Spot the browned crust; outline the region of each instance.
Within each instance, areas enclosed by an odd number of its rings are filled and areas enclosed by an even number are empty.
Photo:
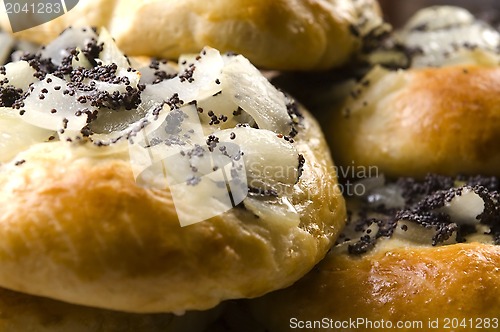
[[[479,174],[500,176],[500,94],[500,68],[494,67],[466,66],[454,66],[439,68],[417,69],[386,73],[383,79],[371,83],[366,89],[373,91],[380,90],[384,92],[372,99],[366,100],[365,106],[359,101],[360,108],[351,111],[349,117],[337,113],[332,123],[331,138],[335,160],[340,165],[378,166],[380,172],[392,177],[407,176],[422,178],[429,172],[450,175],[464,174],[471,175]],[[351,105],[351,99],[346,104],[347,109]]]
[[[6,165],[0,173],[0,278],[0,286],[31,294],[41,295],[78,304],[135,312],[179,312],[192,309],[207,309],[228,298],[254,297],[289,285],[302,276],[323,257],[345,222],[345,208],[325,142],[315,120],[306,113],[305,127],[297,137],[297,150],[305,156],[304,172],[291,199],[302,216],[300,226],[285,227],[259,219],[247,210],[237,208],[218,217],[187,227],[180,227],[169,192],[142,188],[134,182],[128,162],[114,157],[97,157],[84,151],[95,147],[77,147],[63,148],[57,143],[44,143],[45,150],[33,148],[23,154],[24,163],[20,166]]]
[[[120,49],[129,55],[144,55],[174,59],[185,53],[198,53],[204,46],[211,46],[224,52],[230,51],[242,54],[257,66],[272,69],[300,70],[323,69],[339,66],[348,61],[350,57],[360,46],[360,38],[351,32],[351,25],[359,24],[361,10],[369,25],[381,24],[381,13],[377,2],[373,0],[342,0],[332,1],[288,0],[214,0],[210,1],[188,0],[150,1],[128,0],[80,0],[78,5],[65,15],[40,26],[20,32],[17,37],[43,43],[47,43],[52,40],[65,28],[71,25],[75,26],[90,25],[107,28],[115,38]],[[10,30],[6,15],[2,20],[4,29]]]
[[[388,320],[395,324],[399,321],[422,321],[425,331],[429,320],[439,319],[441,328],[435,331],[444,331],[445,318],[470,319],[483,318],[497,318],[500,311],[500,246],[476,243],[443,246],[437,248],[429,247],[404,247],[365,255],[360,257],[330,254],[305,277],[290,288],[267,295],[251,303],[258,319],[264,322],[270,331],[288,331],[290,317],[296,317],[300,320],[320,320],[325,317],[335,320],[346,320],[360,318],[365,318],[373,321]],[[470,328],[459,328],[454,331],[471,331],[475,325],[468,325]],[[357,330],[375,330],[362,328]]]

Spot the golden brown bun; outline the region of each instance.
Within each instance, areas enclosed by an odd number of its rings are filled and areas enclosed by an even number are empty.
[[[379,171],[390,177],[407,176],[422,178],[429,172],[448,175],[467,174],[500,175],[500,81],[500,67],[472,65],[457,65],[448,67],[391,71],[379,68],[373,69],[353,91],[352,95],[348,97],[342,109],[334,115],[330,135],[334,160],[341,166],[377,166]]]
[[[205,46],[211,46],[223,51],[231,51],[245,55],[257,66],[275,69],[300,70],[323,69],[339,66],[348,61],[352,54],[360,47],[361,37],[382,23],[381,14],[376,0],[331,0],[327,1],[289,0],[270,1],[266,0],[221,0],[211,1],[189,0],[152,1],[136,0],[80,0],[77,6],[66,14],[50,22],[15,34],[21,38],[45,44],[52,40],[67,26],[105,26],[116,39],[118,45],[127,55],[146,55],[174,59],[185,53],[197,53]],[[5,13],[1,23],[4,29],[11,30]],[[352,26],[359,32],[354,34]]]
[[[464,318],[468,328],[457,328],[453,331],[490,330],[498,330],[491,324],[489,330],[481,318],[497,319],[500,308],[500,246],[476,243],[457,244],[435,248],[427,247],[404,247],[377,251],[359,258],[346,255],[335,255],[331,254],[306,276],[290,288],[269,294],[259,299],[251,301],[253,310],[258,320],[264,323],[270,332],[290,330],[290,318],[296,318],[302,321],[321,320],[326,317],[335,321],[347,321],[361,318],[372,321],[391,321],[394,329],[399,321],[405,322],[420,321],[424,324],[417,330],[430,330],[427,322],[439,319],[439,331],[451,330],[444,327],[447,318],[457,318],[459,322]],[[381,330],[367,325],[359,325],[353,329],[348,326],[341,331],[370,331]],[[307,331],[318,331],[326,329],[311,329]],[[415,330],[402,328],[397,331]]]
[[[203,312],[191,312],[181,316],[176,316],[172,314],[133,314],[73,305],[40,297],[32,296],[3,289],[0,289],[0,331],[5,332],[126,332],[146,331],[151,332],[186,331],[200,332],[218,316],[219,309]]]
[[[129,162],[118,144],[100,148],[89,144],[44,143],[33,146],[16,157],[26,161],[17,167],[12,163],[2,165],[0,176],[0,265],[0,283],[3,287],[35,295],[45,296],[77,304],[134,312],[182,312],[186,310],[211,308],[225,299],[257,296],[290,285],[311,269],[325,254],[345,222],[345,207],[325,141],[317,123],[305,112],[304,127],[295,138],[297,151],[305,157],[304,171],[290,196],[291,202],[300,214],[300,224],[296,226],[257,217],[245,208],[235,208],[220,216],[186,227],[180,227],[170,192],[139,187],[134,180]]]

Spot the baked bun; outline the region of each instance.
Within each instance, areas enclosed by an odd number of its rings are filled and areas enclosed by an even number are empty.
[[[146,331],[151,332],[168,332],[189,331],[196,332],[205,331],[219,313],[220,308],[201,312],[189,312],[182,316],[176,316],[172,314],[134,314],[80,306],[24,294],[0,288],[0,330],[5,332],[129,332]]]
[[[353,197],[348,200],[349,223],[338,242],[324,260],[306,276],[291,287],[249,302],[256,318],[271,332],[300,327],[313,331],[331,328],[331,331],[361,330],[368,331],[396,329],[400,331],[425,330],[429,329],[462,331],[481,330],[498,330],[500,303],[500,208],[497,179],[480,177],[455,179],[433,175],[420,182],[406,178],[390,184],[374,186],[363,197]]]
[[[329,132],[334,159],[340,166],[347,167],[354,165],[361,167],[375,166],[388,177],[409,176],[422,178],[429,172],[451,175],[464,174],[500,175],[500,147],[497,143],[500,139],[500,75],[499,58],[500,35],[497,31],[477,21],[465,10],[452,7],[437,7],[420,11],[394,39],[406,49],[406,53],[392,50],[381,50],[372,54],[370,61],[400,67],[394,71],[377,65],[355,85],[339,111],[334,115]]]
[[[51,41],[67,26],[103,26],[109,30],[120,48],[129,55],[145,55],[171,59],[177,59],[181,54],[197,52],[207,44],[224,52],[229,51],[245,55],[256,66],[272,69],[291,70],[302,70],[323,69],[341,66],[359,49],[363,37],[382,24],[381,14],[376,0],[333,0],[325,1],[289,0],[271,1],[266,0],[250,1],[244,0],[240,1],[228,0],[206,1],[194,0],[154,1],[120,0],[116,1],[100,0],[80,0],[77,6],[66,14],[45,24],[15,34],[21,38],[45,44]],[[5,29],[10,30],[7,18],[5,14],[1,23]]]
[[[177,65],[157,61],[135,71],[104,29],[98,37],[92,29],[66,29],[59,38],[35,54],[27,54],[1,68],[3,96],[0,112],[0,126],[5,139],[0,142],[0,238],[0,286],[14,290],[83,305],[133,312],[181,312],[211,308],[224,299],[254,297],[290,285],[312,268],[325,254],[345,222],[345,208],[328,150],[318,125],[306,110],[272,86],[245,58],[239,55],[221,55],[216,49],[206,48],[199,55],[183,56]]]

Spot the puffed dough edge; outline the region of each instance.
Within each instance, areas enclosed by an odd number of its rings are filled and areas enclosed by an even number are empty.
[[[339,166],[364,167],[377,166],[379,172],[393,178],[404,176],[423,178],[428,172],[452,176],[460,174],[500,176],[500,83],[500,66],[455,65],[447,67],[390,71],[379,68],[372,71],[347,99],[340,109],[334,109],[330,129],[326,133],[331,144],[334,159]]]
[[[247,210],[238,207],[220,216],[186,227],[180,227],[169,191],[149,190],[135,184],[129,162],[119,158],[94,156],[84,150],[99,147],[62,148],[56,143],[45,143],[33,147],[18,157],[26,161],[21,166],[7,165],[0,172],[0,286],[26,293],[48,297],[78,304],[132,312],[179,312],[212,308],[224,299],[254,297],[288,286],[304,275],[323,257],[345,223],[345,203],[336,181],[336,175],[324,138],[316,121],[305,111],[304,127],[295,138],[297,151],[305,157],[304,171],[290,198],[300,215],[301,223],[296,226],[262,220]]]
[[[394,324],[399,321],[422,321],[425,329],[429,320],[439,319],[442,328],[445,318],[467,319],[474,318],[497,317],[500,309],[500,246],[477,243],[457,244],[439,247],[401,247],[387,251],[382,250],[359,257],[342,254],[330,254],[305,277],[290,288],[269,294],[259,299],[249,301],[253,314],[272,332],[289,331],[291,316],[301,320],[320,320],[326,317],[335,321],[362,318],[380,322],[381,318]]]
[[[175,60],[184,53],[197,53],[207,45],[225,52],[229,51],[242,54],[258,67],[283,70],[307,70],[337,67],[348,61],[352,54],[360,48],[362,36],[384,23],[377,0],[330,0],[326,1],[306,0],[207,0],[152,0],[80,0],[77,6],[66,14],[39,26],[16,33],[19,38],[45,44],[54,39],[61,31],[69,26],[89,26],[106,27],[117,42],[120,49],[130,56],[143,55]],[[4,12],[0,21],[4,30],[11,31],[7,16]],[[358,33],[353,33],[352,27],[358,27]]]

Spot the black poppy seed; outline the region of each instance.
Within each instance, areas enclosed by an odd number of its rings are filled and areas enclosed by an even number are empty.
[[[230,139],[233,140],[236,138],[236,134],[233,132],[231,132],[230,135]]]
[[[53,114],[57,113],[57,110],[53,108],[53,110],[52,108],[50,112]]]
[[[26,111],[24,110],[20,110],[19,114],[21,115],[21,116],[25,114]]]
[[[15,162],[15,166],[19,166],[25,163],[27,161],[23,159],[24,160],[20,160]]]
[[[219,85],[220,84],[220,80],[218,78],[217,80],[216,78],[215,83]]]
[[[239,108],[235,111],[233,111],[233,116],[238,116],[242,114],[243,109],[241,107],[237,107]]]
[[[298,183],[298,181],[302,175],[304,171],[305,159],[303,155],[301,154],[299,154],[298,159],[298,166],[297,170],[298,174],[297,181]]]

